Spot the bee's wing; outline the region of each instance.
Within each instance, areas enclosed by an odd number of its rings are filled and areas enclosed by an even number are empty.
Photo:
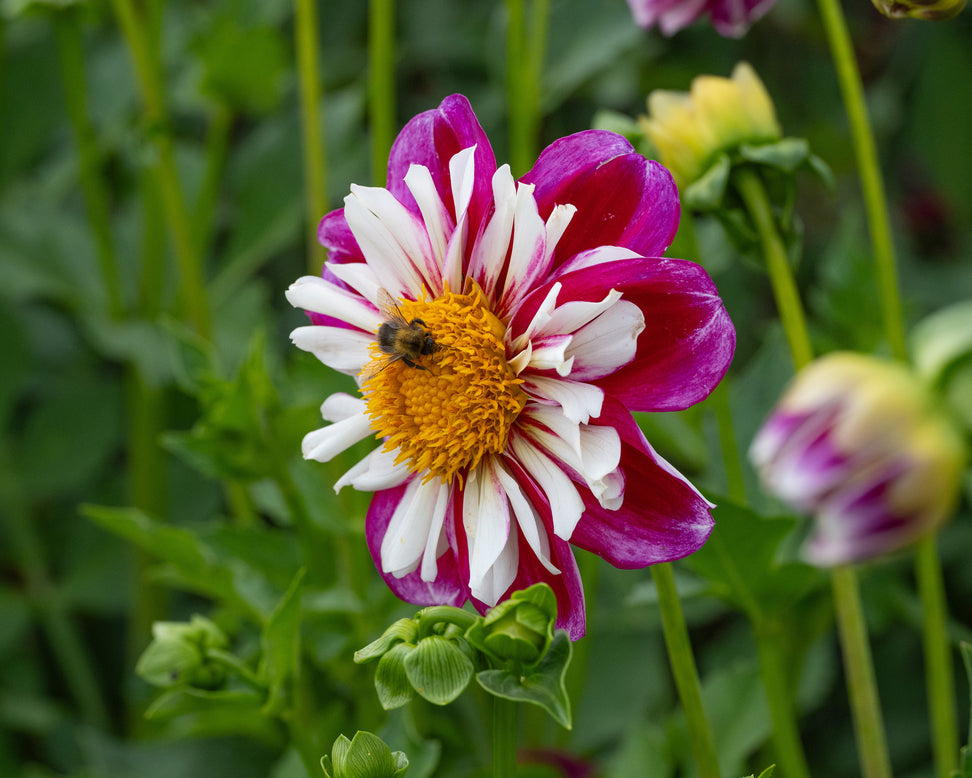
[[[408,326],[408,324],[401,312],[396,301],[385,288],[381,287],[377,293],[377,304],[382,312],[388,319],[392,320],[401,325]]]

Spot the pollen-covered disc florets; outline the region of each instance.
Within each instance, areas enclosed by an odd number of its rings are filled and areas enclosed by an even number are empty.
[[[474,285],[467,294],[448,292],[433,300],[402,301],[397,308],[407,323],[419,318],[435,342],[433,354],[421,356],[412,366],[401,360],[385,364],[376,343],[371,349],[375,360],[364,369],[368,376],[363,385],[371,426],[385,442],[385,450],[398,452],[396,464],[406,462],[414,473],[427,471],[426,480],[437,475],[446,483],[477,465],[485,455],[504,451],[511,426],[527,400],[507,359],[504,337],[506,327],[485,305],[480,289]]]

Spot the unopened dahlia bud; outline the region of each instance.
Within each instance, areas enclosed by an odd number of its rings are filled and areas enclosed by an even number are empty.
[[[660,160],[672,173],[680,189],[698,180],[722,155],[744,144],[757,145],[779,141],[781,132],[770,97],[758,76],[748,63],[740,62],[734,69],[731,78],[706,75],[695,77],[688,93],[656,89],[648,98],[649,116],[643,119],[644,130],[658,151]]]
[[[853,353],[835,353],[816,360],[799,373],[753,441],[750,455],[766,488],[791,506],[814,516],[814,529],[803,551],[809,562],[822,566],[837,565],[868,559],[901,548],[942,523],[952,511],[958,493],[965,455],[964,441],[939,400],[907,367],[898,363]]]
[[[952,18],[960,13],[966,5],[966,0],[872,0],[873,5],[884,15],[890,18],[904,18],[908,17],[929,20],[943,20]]]

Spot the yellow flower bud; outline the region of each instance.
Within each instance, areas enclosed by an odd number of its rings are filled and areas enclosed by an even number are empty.
[[[772,142],[780,139],[781,132],[771,100],[758,76],[748,63],[741,62],[734,68],[731,78],[706,75],[695,78],[688,93],[659,90],[652,93],[648,99],[649,116],[641,118],[643,128],[657,150],[661,161],[672,173],[679,188],[688,186],[702,175],[721,153],[731,151],[741,145]]]

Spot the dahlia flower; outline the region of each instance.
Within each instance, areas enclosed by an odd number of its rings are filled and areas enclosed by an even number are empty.
[[[722,37],[741,38],[753,23],[769,11],[776,0],[627,0],[636,24],[647,30],[657,24],[663,35],[670,36],[688,26],[702,16],[708,14],[715,29]]]
[[[753,441],[750,455],[767,489],[793,507],[814,516],[814,528],[803,550],[808,561],[821,567],[860,561],[900,549],[941,524],[950,514],[957,499],[964,458],[964,443],[937,398],[905,365],[869,356],[842,352],[824,356],[801,370]]]
[[[683,409],[707,396],[725,373],[735,346],[734,330],[710,277],[694,262],[660,258],[675,233],[679,215],[678,195],[668,171],[636,154],[624,138],[604,131],[585,131],[560,140],[545,149],[530,172],[515,182],[507,165],[497,166],[489,143],[465,97],[455,95],[409,121],[391,148],[386,189],[352,185],[344,207],[323,217],[318,238],[331,251],[322,277],[302,277],[286,292],[289,302],[308,311],[312,324],[294,330],[292,341],[334,369],[356,377],[361,396],[339,393],[326,398],[321,413],[330,424],[304,438],[303,456],[325,462],[361,439],[378,438],[379,444],[335,484],[375,492],[365,521],[369,548],[384,580],[401,599],[420,605],[473,603],[481,612],[518,590],[543,580],[558,598],[558,623],[576,640],[585,630],[582,586],[570,544],[593,551],[620,568],[638,568],[683,557],[703,544],[712,529],[711,504],[648,444],[630,411]]]

